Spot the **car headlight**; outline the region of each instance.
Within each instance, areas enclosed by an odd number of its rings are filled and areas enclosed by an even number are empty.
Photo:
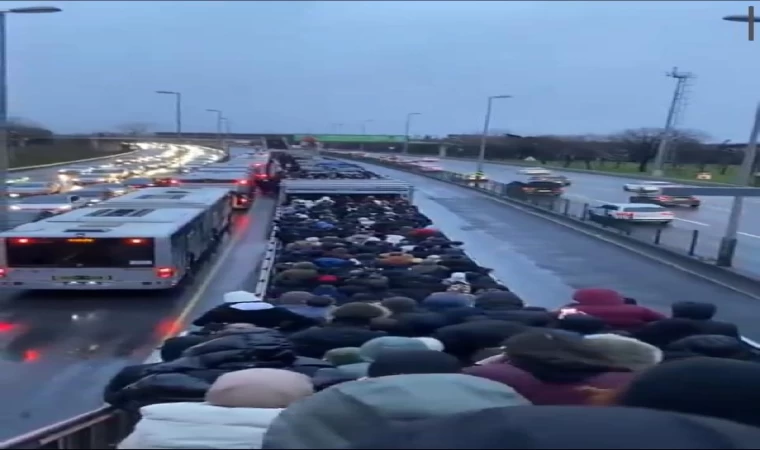
[[[11,193],[10,192],[9,197],[18,197],[21,195],[17,193]]]
[[[16,205],[10,205],[9,209],[14,210],[20,210],[21,208],[20,206]]]
[[[58,206],[56,209],[60,210],[64,210],[71,209],[72,207],[72,205],[60,205],[62,206]]]

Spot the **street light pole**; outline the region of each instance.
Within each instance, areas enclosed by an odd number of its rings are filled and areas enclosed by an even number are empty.
[[[402,153],[404,155],[408,155],[409,148],[410,132],[411,121],[412,117],[418,115],[422,113],[412,112],[407,114],[406,119],[405,125],[404,142]]]
[[[511,95],[497,95],[495,96],[489,96],[487,100],[487,107],[484,122],[483,132],[481,137],[479,153],[476,165],[476,173],[482,173],[484,166],[487,142],[487,137],[488,135],[492,110],[492,104],[494,99],[504,99],[511,98]]]
[[[224,145],[224,140],[222,136],[222,124],[224,120],[223,111],[216,109],[206,109],[207,112],[211,112],[216,114],[217,118],[216,123],[216,131],[218,142],[219,140],[220,149],[224,151],[225,150]]]
[[[743,203],[744,197],[740,196],[734,196],[732,202],[729,217],[724,236],[721,240],[718,253],[717,265],[727,267],[731,266],[737,243],[737,238],[739,226],[743,209]],[[754,122],[748,143],[740,169],[736,177],[736,184],[743,186],[752,185],[755,162],[757,155],[757,148],[758,136],[760,133],[760,104],[757,105]]]
[[[182,136],[182,93],[175,91],[156,91],[157,94],[170,95],[175,96],[175,110],[176,132],[177,140],[181,142]]]
[[[361,124],[361,131],[363,136],[366,136],[367,130],[366,124],[370,123],[374,121],[371,119],[365,119]],[[364,151],[364,143],[363,140],[360,144],[360,151]]]
[[[736,196],[732,198],[732,203],[724,236],[720,242],[716,264],[719,266],[730,267],[736,250],[738,231],[742,215],[744,198],[740,196]],[[757,157],[757,143],[760,132],[760,103],[756,109],[753,127],[751,131],[747,147],[738,173],[736,177],[736,184],[744,186],[753,184],[753,175],[755,164]],[[758,22],[760,19],[746,15],[734,15],[724,17],[723,20],[737,22]]]
[[[10,154],[9,143],[8,100],[8,85],[7,80],[8,72],[7,49],[7,37],[6,20],[8,14],[32,14],[61,12],[61,8],[40,6],[41,7],[23,7],[0,10],[0,232],[9,228],[9,209],[8,182],[9,160]]]

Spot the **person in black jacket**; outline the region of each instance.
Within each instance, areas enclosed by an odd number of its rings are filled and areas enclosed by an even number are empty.
[[[275,330],[258,328],[216,337],[184,350],[181,357],[172,361],[144,365],[139,368],[133,367],[129,373],[131,380],[121,374],[118,384],[113,382],[108,385],[104,394],[104,400],[111,405],[124,409],[133,410],[149,404],[183,401],[202,401],[207,390],[219,376],[234,371],[255,368],[272,368],[290,370],[312,377],[321,369],[335,367],[328,362],[316,359],[303,357],[296,354],[293,344],[281,333]]]
[[[315,358],[322,358],[329,350],[346,347],[359,347],[366,342],[377,337],[386,336],[386,332],[371,329],[372,319],[388,316],[388,311],[381,307],[372,304],[354,302],[345,304],[335,309],[329,322],[321,327],[315,327],[292,334],[289,338],[295,345],[296,352],[300,355]]]
[[[243,291],[235,291],[224,295],[224,303],[208,311],[194,321],[193,325],[202,327],[212,323],[249,323],[264,328],[278,329],[284,332],[292,332],[305,329],[320,323],[319,319],[298,314],[283,307],[276,306],[263,301],[254,294]]]

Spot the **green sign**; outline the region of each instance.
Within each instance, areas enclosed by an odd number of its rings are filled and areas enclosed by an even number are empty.
[[[305,138],[310,136],[314,138],[319,142],[326,143],[403,143],[405,139],[404,136],[392,135],[295,135],[294,137],[295,141],[300,142]]]

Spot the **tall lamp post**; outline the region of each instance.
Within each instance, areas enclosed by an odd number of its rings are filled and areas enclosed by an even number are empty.
[[[206,109],[207,112],[211,112],[216,114],[216,129],[217,139],[219,143],[221,150],[225,151],[224,143],[223,132],[222,128],[224,120],[224,116],[222,111],[217,109]]]
[[[740,196],[735,196],[732,200],[732,205],[729,213],[729,217],[725,232],[719,246],[718,257],[716,262],[718,266],[730,267],[732,262],[738,240],[737,238],[743,207],[744,197]],[[760,133],[760,104],[757,105],[756,111],[753,125],[743,159],[735,181],[737,185],[745,186],[753,184],[753,173],[757,156],[757,150],[758,136]],[[749,15],[733,15],[724,17],[723,20],[737,22],[754,23],[759,21],[758,19]],[[750,27],[750,34],[752,34],[752,27]]]
[[[483,132],[481,138],[479,153],[476,166],[476,174],[482,172],[484,167],[486,148],[492,110],[492,104],[494,99],[507,99],[513,97],[510,95],[495,95],[493,96],[489,96],[487,100],[487,107],[485,115]]]
[[[411,112],[407,114],[405,124],[404,143],[402,153],[404,155],[408,155],[409,148],[410,132],[411,121],[413,116],[421,115],[421,113],[415,112]]]
[[[171,95],[175,97],[175,113],[176,131],[176,135],[179,142],[182,138],[182,93],[175,91],[170,91],[160,90],[155,92],[158,94],[167,95]]]
[[[373,122],[373,119],[367,119],[361,122],[361,131],[363,136],[366,136],[367,132],[367,124]],[[364,151],[364,141],[360,142],[360,151]]]
[[[30,7],[22,7],[0,10],[0,231],[6,230],[9,225],[9,206],[8,187],[9,153],[8,93],[7,78],[8,74],[6,17],[10,14],[41,14],[62,12],[61,8],[45,6],[34,6]]]

